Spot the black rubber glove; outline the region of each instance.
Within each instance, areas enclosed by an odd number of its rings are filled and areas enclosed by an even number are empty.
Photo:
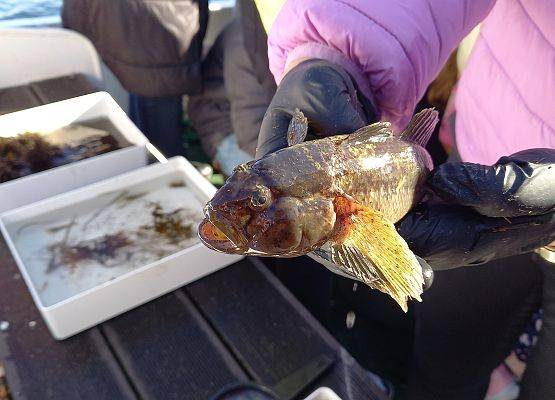
[[[350,75],[339,66],[323,60],[309,60],[301,63],[287,73],[280,84],[264,117],[261,127],[256,155],[259,158],[283,148],[287,147],[287,130],[293,113],[296,108],[302,110],[309,122],[309,139],[317,137],[351,133],[374,120],[374,114],[371,104],[357,90],[354,82]]]
[[[419,205],[397,224],[398,230],[415,253],[422,257],[436,270],[441,270],[484,263],[490,260],[528,252],[548,244],[555,240],[555,149],[532,149],[501,158],[493,167],[469,163],[456,163],[440,165],[432,174],[428,182],[429,188],[439,201],[426,201]]]

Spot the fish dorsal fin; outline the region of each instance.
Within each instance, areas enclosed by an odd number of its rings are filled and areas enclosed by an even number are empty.
[[[401,139],[419,144],[420,146],[425,147],[429,140],[433,132],[438,121],[439,121],[438,113],[434,108],[429,108],[421,111],[414,116],[407,127],[403,131],[400,135]]]
[[[345,223],[348,227],[344,239],[330,245],[330,256],[332,263],[345,270],[346,274],[353,276],[358,280],[393,297],[405,312],[407,311],[407,301],[411,298],[421,301],[421,295],[423,291],[424,280],[420,263],[401,236],[397,232],[393,224],[384,217],[379,212],[356,203],[356,211],[347,217]],[[345,199],[339,200],[343,202],[349,202]],[[348,208],[352,208],[348,203]]]
[[[363,127],[357,130],[351,134],[347,136],[346,143],[353,142],[360,142],[364,141],[369,138],[379,135],[392,135],[393,133],[391,130],[391,124],[388,122],[379,122]]]
[[[245,172],[249,170],[254,163],[256,163],[257,160],[251,160],[247,162],[240,164],[235,167],[233,171],[234,173],[239,172]]]
[[[302,143],[305,139],[307,135],[308,131],[308,123],[307,119],[303,113],[298,108],[295,109],[291,120],[289,125],[287,134],[288,146],[290,146]]]

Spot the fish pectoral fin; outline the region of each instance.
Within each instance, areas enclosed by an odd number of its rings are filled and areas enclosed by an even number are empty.
[[[337,265],[332,262],[331,257],[331,252],[328,245],[328,248],[321,248],[317,249],[307,255],[324,266],[333,273],[350,279],[358,280],[355,275],[349,274],[345,268]]]
[[[353,142],[362,142],[372,137],[379,135],[386,135],[390,136],[394,134],[391,130],[391,124],[388,122],[378,122],[361,128],[347,136],[347,137],[343,143],[347,144]]]
[[[418,144],[423,147],[426,146],[439,120],[438,112],[434,108],[429,108],[421,111],[415,115],[400,135],[402,139]]]
[[[302,143],[306,138],[308,131],[308,123],[307,119],[303,113],[298,109],[295,109],[291,120],[289,125],[287,134],[288,146],[291,146]]]
[[[423,290],[424,280],[419,262],[404,240],[397,232],[393,224],[376,211],[362,205],[359,210],[348,218],[350,226],[349,233],[341,243],[331,244],[331,259],[333,263],[344,268],[348,273],[369,286],[390,295],[406,313],[408,308],[407,303],[410,297],[420,301]]]

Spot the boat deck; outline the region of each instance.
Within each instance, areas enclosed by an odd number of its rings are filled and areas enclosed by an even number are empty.
[[[328,386],[343,399],[384,399],[383,395],[356,362],[258,259],[244,260],[68,339],[59,342],[52,338],[31,298],[24,281],[4,241],[0,237],[0,362],[4,367],[11,396],[15,399],[206,399],[228,385],[241,382],[256,382],[272,388],[283,399],[301,399],[319,387]],[[71,77],[0,91],[0,114],[87,93],[95,90],[79,77]]]

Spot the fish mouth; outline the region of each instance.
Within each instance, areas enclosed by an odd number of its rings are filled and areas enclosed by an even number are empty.
[[[199,237],[203,244],[209,248],[216,251],[231,254],[245,254],[249,251],[248,241],[241,228],[220,213],[210,208],[205,208],[205,219],[200,223],[198,230]]]

